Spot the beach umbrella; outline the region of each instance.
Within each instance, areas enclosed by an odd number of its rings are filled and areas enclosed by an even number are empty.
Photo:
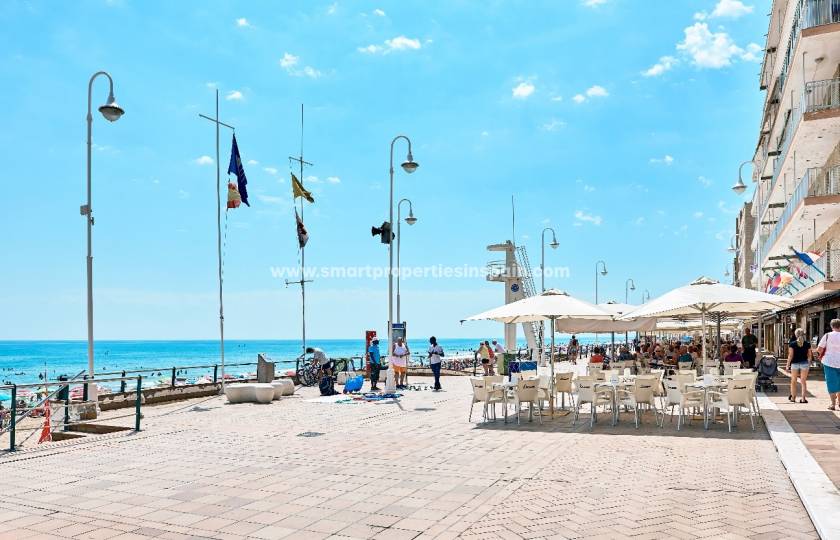
[[[614,320],[614,315],[598,306],[571,296],[566,292],[554,289],[549,289],[541,294],[533,296],[492,309],[464,319],[468,321],[481,320],[493,320],[498,322],[509,323],[533,322],[549,320],[552,329],[550,355],[550,371],[551,375],[549,404],[552,416],[554,411],[554,362],[555,340],[555,321],[570,319],[584,319],[610,321]]]
[[[654,299],[621,317],[622,320],[641,317],[676,318],[685,316],[692,317],[700,315],[702,332],[704,337],[702,344],[702,357],[705,362],[706,356],[705,336],[706,332],[706,314],[724,312],[730,314],[758,314],[789,306],[792,302],[792,299],[731,285],[723,284],[706,277],[701,277],[688,285],[677,288]]]

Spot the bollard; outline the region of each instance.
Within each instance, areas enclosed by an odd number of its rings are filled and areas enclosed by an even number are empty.
[[[11,408],[10,441],[10,451],[15,451],[16,420],[17,398],[17,390],[16,385],[12,385],[11,396],[12,404]]]
[[[126,380],[125,382],[126,372],[124,371],[121,372],[121,376],[123,379],[120,383],[120,392],[125,394],[126,390]]]
[[[216,364],[215,366],[214,364],[213,379],[213,383],[216,384],[218,380],[218,364]]]
[[[87,400],[88,402],[88,397],[89,385],[84,383],[83,388],[83,395],[82,400],[86,402]],[[86,380],[89,378],[88,375],[84,375],[84,380]],[[69,386],[68,389],[69,391]]]
[[[171,387],[174,388],[176,384],[176,368],[174,367],[172,368],[171,379]]]
[[[69,391],[71,386],[68,383],[66,386],[67,391],[64,403],[64,420],[63,431],[69,431],[70,415],[69,409],[70,405],[70,395]],[[45,401],[45,407],[50,407],[49,400]],[[87,388],[87,384],[85,384],[85,389]]]
[[[135,406],[135,431],[140,431],[141,409],[142,383],[142,376],[138,376],[137,379],[136,393]]]

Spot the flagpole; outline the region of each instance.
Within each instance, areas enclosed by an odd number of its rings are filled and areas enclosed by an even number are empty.
[[[312,280],[305,280],[305,245],[299,247],[301,251],[300,264],[300,279],[294,282],[286,281],[287,286],[292,283],[300,285],[301,289],[302,334],[302,355],[305,357],[307,347],[306,344],[306,320],[305,297],[305,283]],[[304,160],[303,153],[304,104],[301,104],[300,113],[301,138],[300,143],[300,153],[298,157],[289,156],[289,161],[296,161],[299,165],[299,181],[302,188],[303,185],[304,172],[304,165],[313,166],[313,164]],[[303,212],[304,204],[303,197],[301,197],[299,218],[301,223],[303,223]],[[296,372],[298,367],[296,365]]]
[[[199,113],[199,117],[209,120],[215,124],[216,148],[216,174],[217,222],[217,249],[218,271],[219,311],[220,349],[221,373],[221,394],[225,393],[224,319],[223,296],[223,267],[222,244],[221,217],[221,190],[220,167],[220,125],[235,131],[234,127],[219,120],[219,91],[217,87],[215,98],[215,117],[213,118]]]

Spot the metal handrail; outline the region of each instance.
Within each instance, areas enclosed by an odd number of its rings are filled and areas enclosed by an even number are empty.
[[[805,86],[805,112],[810,113],[840,108],[840,78],[808,82]]]

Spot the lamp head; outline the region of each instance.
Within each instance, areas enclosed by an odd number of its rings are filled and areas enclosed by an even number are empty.
[[[746,191],[747,187],[743,182],[740,176],[737,182],[732,188],[732,189],[735,193],[739,195],[744,193]]]
[[[413,225],[417,222],[417,218],[412,214],[414,213],[410,211],[409,215],[405,218],[405,222],[409,225]]]
[[[550,244],[549,244],[552,249],[557,249],[559,246],[559,244],[555,238]]]
[[[406,161],[402,163],[402,167],[406,173],[410,174],[416,171],[419,166],[420,165],[413,160],[413,156],[410,151],[407,155]]]
[[[629,290],[633,291],[636,290],[635,284],[632,281],[629,288]]]
[[[114,122],[124,115],[125,111],[116,103],[114,96],[110,94],[106,104],[102,105],[98,109],[105,119],[111,122]]]
[[[605,268],[601,271],[601,275],[603,276],[606,276],[608,273],[606,267],[604,267]]]

